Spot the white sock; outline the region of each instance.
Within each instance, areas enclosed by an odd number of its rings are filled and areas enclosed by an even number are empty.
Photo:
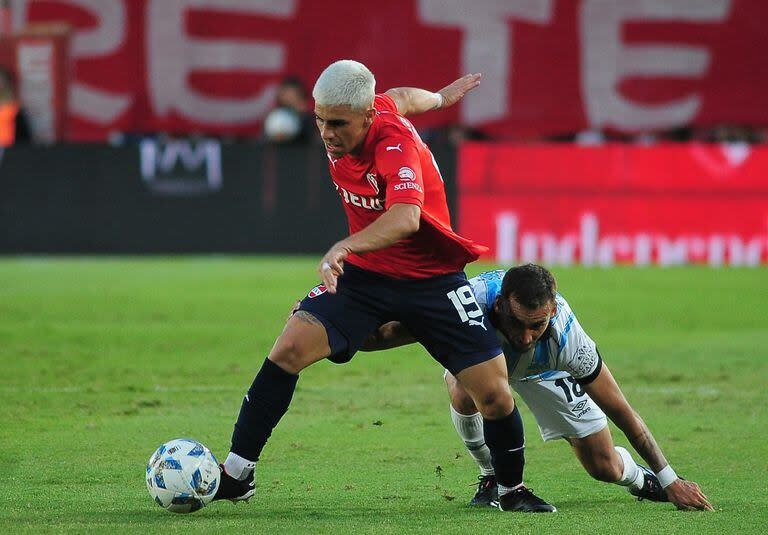
[[[507,487],[500,484],[497,487],[499,496],[502,496],[511,492],[521,487],[525,487],[523,483],[521,483],[513,487]]]
[[[644,484],[644,476],[642,471],[635,462],[630,453],[624,448],[616,445],[615,449],[622,459],[624,467],[622,477],[616,484],[627,487],[634,490],[641,490]]]
[[[253,472],[256,463],[248,460],[230,451],[224,463],[224,469],[228,475],[240,481],[244,480]]]
[[[478,465],[483,476],[488,475],[494,475],[494,470],[491,461],[491,456],[490,451],[486,445],[483,430],[483,418],[479,412],[472,415],[463,415],[457,412],[451,404],[450,408],[451,416],[455,429],[465,444],[470,454]]]

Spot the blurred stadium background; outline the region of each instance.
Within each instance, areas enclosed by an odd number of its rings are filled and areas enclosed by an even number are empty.
[[[768,261],[768,209],[765,88],[768,80],[760,22],[768,13],[766,3],[752,0],[582,1],[547,0],[458,2],[437,0],[360,1],[352,16],[345,1],[155,0],[1,0],[0,5],[0,63],[6,88],[1,90],[0,137],[6,147],[0,158],[0,253],[318,253],[344,234],[346,226],[313,129],[311,96],[306,95],[320,71],[334,59],[349,57],[365,62],[377,76],[379,90],[406,84],[436,90],[465,72],[483,72],[483,86],[456,107],[413,118],[434,150],[445,176],[457,230],[492,247],[489,259],[505,263],[534,260],[551,265],[676,264],[759,265]]]
[[[768,3],[761,0],[381,0],[227,0],[0,0],[0,365],[0,397],[6,412],[0,419],[0,528],[80,531],[101,526],[125,531],[270,530],[277,532],[460,532],[510,529],[509,521],[463,507],[475,473],[451,431],[439,369],[418,347],[394,351],[390,359],[360,356],[342,370],[324,362],[306,372],[293,406],[268,446],[259,478],[258,508],[208,508],[193,519],[165,518],[150,503],[140,477],[143,464],[156,445],[176,434],[192,434],[223,455],[241,396],[296,298],[315,284],[318,255],[348,232],[314,126],[310,90],[320,70],[338,58],[358,59],[375,73],[379,90],[406,85],[436,90],[468,71],[484,73],[482,85],[458,106],[412,118],[440,165],[457,231],[491,247],[488,256],[467,272],[533,260],[552,267],[583,324],[599,343],[620,382],[680,472],[700,482],[719,513],[670,516],[668,507],[640,507],[615,489],[589,480],[563,446],[542,445],[530,414],[526,413],[531,481],[564,512],[553,519],[515,519],[518,530],[627,531],[627,519],[660,532],[765,532],[765,397],[765,265],[768,260],[768,121],[765,31]]]

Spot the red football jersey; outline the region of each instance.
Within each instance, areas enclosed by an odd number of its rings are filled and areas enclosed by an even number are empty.
[[[347,261],[361,268],[391,277],[405,279],[424,278],[462,270],[467,263],[476,260],[487,248],[458,235],[451,228],[443,181],[434,157],[411,123],[399,113],[392,98],[381,93],[375,97],[374,106],[377,113],[358,155],[348,154],[334,161],[329,154],[331,177],[340,196],[348,219],[350,234],[357,232],[369,225],[391,206],[397,203],[415,204],[421,207],[420,228],[416,233],[385,249],[349,256]]]

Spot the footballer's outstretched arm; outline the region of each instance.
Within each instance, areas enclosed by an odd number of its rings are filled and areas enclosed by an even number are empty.
[[[385,93],[393,99],[398,109],[399,113],[405,116],[448,107],[459,101],[470,91],[478,86],[482,75],[478,73],[465,75],[435,93],[420,88],[402,87],[389,89]]]
[[[652,470],[657,473],[669,465],[649,429],[638,413],[629,405],[607,366],[603,363],[601,370],[595,379],[590,383],[583,385],[585,391],[617,426],[625,435],[639,455],[647,462]],[[666,487],[668,498],[680,509],[691,509],[714,510],[708,500],[696,483],[678,478]]]
[[[344,261],[349,254],[374,251],[388,247],[418,231],[420,225],[421,207],[415,204],[401,203],[396,203],[391,206],[379,217],[366,227],[332,246],[322,259],[318,267],[323,283],[331,294],[336,292],[337,279],[343,272]]]

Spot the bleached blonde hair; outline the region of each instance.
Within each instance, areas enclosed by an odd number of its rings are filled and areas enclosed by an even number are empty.
[[[319,76],[312,91],[312,95],[317,105],[326,106],[349,106],[355,110],[365,110],[372,106],[375,95],[375,78],[369,69],[363,64],[353,60],[339,60],[328,66]]]

